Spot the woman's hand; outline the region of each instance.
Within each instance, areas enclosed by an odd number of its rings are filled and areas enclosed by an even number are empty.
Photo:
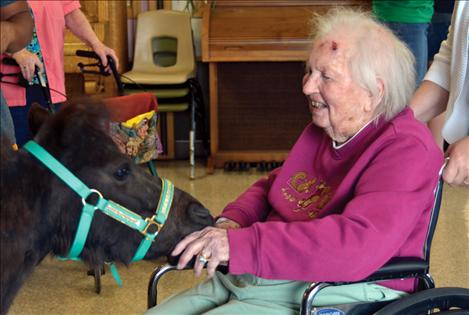
[[[30,83],[34,77],[36,65],[39,69],[40,74],[44,71],[44,67],[42,63],[36,54],[30,52],[25,49],[24,49],[12,54],[12,56],[18,64],[21,70],[23,77]]]
[[[119,66],[119,61],[117,56],[114,50],[106,46],[102,43],[102,42],[98,41],[97,42],[91,45],[91,47],[95,53],[99,56],[102,63],[105,68],[105,70],[110,74],[111,70],[108,64],[108,62],[107,55],[111,56],[115,63],[116,67],[117,70]]]
[[[196,276],[200,276],[202,269],[207,261],[207,273],[208,277],[212,277],[214,275],[216,268],[220,263],[224,263],[229,261],[229,244],[226,229],[211,227],[207,227],[201,231],[197,231],[187,236],[177,244],[171,255],[176,256],[181,254],[179,259],[177,269],[183,269],[192,258],[193,256],[197,256],[195,261],[194,272]]]
[[[230,219],[224,218],[222,218],[222,220],[216,222],[215,227],[225,229],[236,229],[240,227],[240,224]]]
[[[65,17],[65,24],[72,32],[76,36],[90,47],[99,57],[101,61],[107,72],[111,71],[108,64],[107,55],[111,56],[116,64],[117,69],[119,65],[119,61],[116,54],[114,50],[104,45],[98,38],[87,18],[83,12],[79,9],[76,9],[69,13]]]
[[[446,153],[447,156],[449,156],[449,161],[443,172],[443,178],[448,184],[453,185],[461,186],[469,188],[469,136],[468,136],[450,145]]]

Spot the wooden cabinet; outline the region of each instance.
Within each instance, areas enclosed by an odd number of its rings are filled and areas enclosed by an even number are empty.
[[[127,59],[127,30],[126,1],[115,1],[88,0],[80,2],[82,11],[84,12],[99,39],[108,46],[114,49],[120,61],[120,71],[123,72]],[[102,93],[108,95],[115,95],[117,90],[116,84],[112,77],[105,78],[95,75],[79,75],[79,70],[77,66],[79,62],[88,63],[86,59],[75,56],[75,51],[79,49],[84,50],[91,50],[67,28],[65,35],[64,53],[65,57],[64,63],[66,78],[67,90],[84,92],[88,94]],[[94,62],[89,59],[89,63]]]
[[[210,132],[211,154],[208,164],[209,171],[216,167],[223,167],[224,163],[230,160],[242,160],[247,162],[268,161],[283,161],[294,142],[311,118],[301,86],[304,65],[308,52],[310,29],[309,21],[313,13],[322,14],[336,5],[370,8],[369,0],[233,0],[222,0],[204,8],[202,31],[202,60],[209,63]]]

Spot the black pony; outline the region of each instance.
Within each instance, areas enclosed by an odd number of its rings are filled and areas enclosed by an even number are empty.
[[[75,234],[82,209],[82,199],[62,181],[26,150],[13,151],[7,139],[1,139],[1,273],[0,277],[1,291],[1,314],[5,314],[25,279],[48,253],[65,257],[69,253]],[[153,215],[158,203],[162,187],[160,178],[152,176],[121,153],[108,134],[109,121],[104,106],[97,104],[74,104],[66,106],[55,115],[51,115],[39,106],[32,106],[29,118],[35,141],[44,148],[89,187],[100,191],[105,198],[112,200],[145,218]],[[94,270],[101,268],[105,262],[120,262],[127,265],[132,259],[143,237],[141,233],[126,226],[99,211],[96,211],[84,248],[79,257]],[[184,191],[175,189],[173,202],[167,220],[144,258],[151,259],[168,255],[177,242],[186,235],[213,223],[213,219],[206,208]]]

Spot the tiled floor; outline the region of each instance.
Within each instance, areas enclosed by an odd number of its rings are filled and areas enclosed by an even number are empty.
[[[14,302],[9,314],[141,314],[146,308],[146,299],[147,283],[154,266],[161,262],[140,262],[133,264],[128,268],[120,267],[119,269],[124,285],[123,289],[118,287],[108,272],[103,278],[103,287],[101,295],[96,295],[93,290],[93,279],[86,276],[86,269],[82,264],[73,262],[61,262],[48,257],[35,271],[24,286]],[[437,229],[432,246],[431,271],[438,287],[449,286],[469,287],[469,191],[462,189],[458,189],[445,186],[443,203]],[[263,174],[255,172],[249,173],[226,173],[220,170],[212,175],[206,175],[203,165],[197,168],[197,179],[193,181],[188,180],[189,170],[186,162],[158,162],[159,175],[169,178],[180,188],[192,194],[216,215],[220,212],[226,203],[232,200],[248,186]],[[162,280],[159,298],[163,298],[196,283],[199,279],[195,279],[190,271],[172,272]]]

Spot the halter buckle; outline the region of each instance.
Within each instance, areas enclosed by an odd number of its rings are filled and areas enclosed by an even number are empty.
[[[150,218],[145,218],[145,221],[147,224],[141,233],[146,236],[149,234],[153,236],[156,236],[162,225],[155,220],[156,216],[154,215]],[[149,232],[149,228],[152,226],[156,226],[156,231],[152,232],[151,229]]]

